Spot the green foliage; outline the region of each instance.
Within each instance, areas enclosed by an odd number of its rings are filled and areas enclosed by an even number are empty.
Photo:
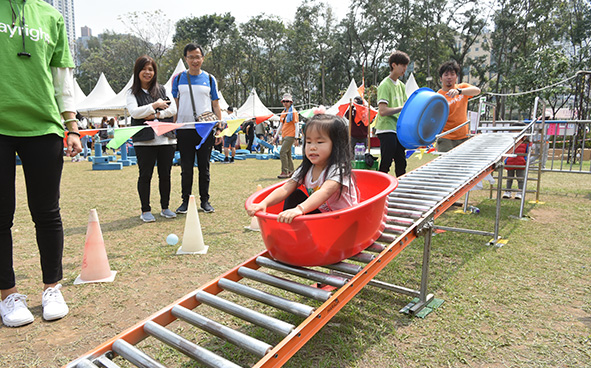
[[[241,105],[254,87],[266,106],[279,106],[282,93],[291,92],[299,108],[322,104],[329,105],[340,97],[353,78],[359,84],[364,80],[366,88],[378,84],[389,72],[386,60],[393,50],[407,51],[411,59],[408,72],[413,72],[419,85],[439,89],[438,66],[451,58],[462,66],[459,81],[468,76],[479,78],[478,86],[485,92],[510,93],[534,90],[568,78],[578,70],[591,70],[591,6],[588,0],[534,0],[527,2],[516,0],[496,0],[490,3],[467,0],[454,3],[444,0],[427,0],[411,2],[400,0],[351,0],[348,14],[342,19],[335,19],[330,6],[318,0],[303,0],[291,20],[285,21],[278,17],[261,14],[239,25],[230,13],[204,15],[181,19],[174,26],[173,46],[167,44],[171,27],[163,12],[131,12],[120,18],[128,27],[132,36],[108,33],[89,40],[87,48],[79,47],[78,81],[84,91],[89,92],[103,71],[116,91],[127,82],[135,57],[146,53],[155,58],[159,66],[159,82],[164,83],[177,64],[186,43],[194,42],[203,46],[206,52],[203,69],[215,75],[226,100],[232,105]],[[515,119],[531,116],[533,93],[516,98],[497,98],[497,118]],[[582,88],[576,89],[575,82],[547,90],[537,95],[546,100],[554,112],[566,105],[573,95],[582,96]],[[491,55],[475,57],[469,51],[475,47],[481,47]]]

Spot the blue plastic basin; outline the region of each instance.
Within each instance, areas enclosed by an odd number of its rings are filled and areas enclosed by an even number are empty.
[[[449,112],[449,106],[447,100],[441,95],[426,87],[417,90],[411,95],[404,105],[397,122],[397,135],[400,142],[405,148],[410,149],[429,145],[435,141],[436,137],[443,129],[447,120]]]

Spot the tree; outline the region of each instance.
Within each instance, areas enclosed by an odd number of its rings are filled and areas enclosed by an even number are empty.
[[[141,40],[146,51],[145,53],[151,56],[159,65],[162,58],[170,48],[169,44],[169,40],[173,29],[171,20],[167,18],[162,10],[151,11],[131,12],[119,17],[118,18],[134,36]]]
[[[104,73],[111,86],[115,92],[119,92],[127,83],[133,74],[133,67],[137,58],[145,53],[144,45],[143,41],[134,36],[117,34],[108,32],[103,34],[99,35],[100,42],[93,41],[89,43],[89,49],[82,52],[88,55],[86,58],[76,70],[76,76],[79,84],[83,91],[88,94],[96,84],[101,73]]]

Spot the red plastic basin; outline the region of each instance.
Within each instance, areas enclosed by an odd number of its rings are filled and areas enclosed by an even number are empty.
[[[388,195],[398,186],[397,178],[377,171],[361,170],[353,170],[359,190],[359,204],[345,209],[319,214],[306,215],[297,217],[289,224],[277,222],[277,214],[283,210],[283,202],[267,208],[266,212],[260,211],[256,213],[265,245],[272,257],[279,261],[296,266],[318,266],[336,263],[357,254],[377,240],[385,227],[385,216],[387,212],[386,200]],[[281,182],[254,193],[247,200],[245,204],[247,208],[253,203],[258,203],[284,182]]]

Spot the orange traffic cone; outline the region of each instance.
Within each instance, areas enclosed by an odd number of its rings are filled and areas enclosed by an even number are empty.
[[[250,225],[249,226],[245,226],[245,230],[246,229],[253,231],[260,231],[260,225],[259,227],[258,217],[254,216],[252,216]],[[262,187],[259,183],[257,186],[257,190],[255,191],[258,191],[262,190]]]
[[[195,198],[192,194],[189,199],[189,200],[184,233],[181,247],[178,249],[176,254],[206,254],[208,249],[204,242],[196,204]]]
[[[113,282],[117,271],[111,271],[105,248],[101,230],[96,209],[91,209],[89,217],[81,273],[73,283],[76,284],[98,282]]]

